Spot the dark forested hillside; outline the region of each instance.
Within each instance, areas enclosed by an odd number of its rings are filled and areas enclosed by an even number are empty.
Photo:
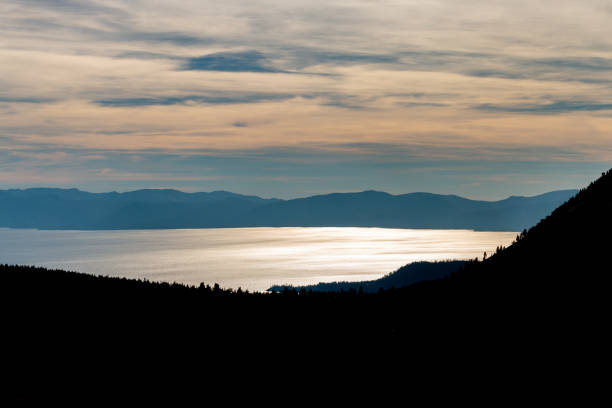
[[[546,217],[536,225],[522,232],[511,246],[498,252],[483,262],[466,266],[465,271],[455,276],[454,280],[462,286],[469,285],[485,290],[500,290],[526,297],[571,303],[602,299],[591,295],[598,291],[607,291],[609,275],[612,271],[609,265],[608,253],[612,247],[612,237],[610,233],[612,226],[612,171],[608,171]]]
[[[0,190],[0,227],[52,229],[132,229],[314,226],[461,229],[519,231],[534,224],[574,194],[574,190],[557,191],[533,197],[513,197],[495,202],[470,200],[456,196],[421,193],[395,195],[374,191],[322,195],[290,200],[266,199],[220,191],[208,193],[185,193],[174,190],[142,190],[124,193],[89,193],[74,189]]]

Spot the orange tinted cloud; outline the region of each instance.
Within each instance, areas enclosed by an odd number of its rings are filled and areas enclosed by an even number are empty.
[[[15,158],[73,163],[59,151],[84,150],[91,159],[78,162],[82,169],[91,169],[91,161],[104,160],[105,151],[125,151],[137,156],[141,150],[188,155],[190,151],[242,152],[281,148],[360,155],[367,144],[401,147],[420,159],[470,161],[476,154],[491,160],[601,161],[612,161],[612,8],[605,2],[590,0],[497,1],[352,1],[348,2],[302,1],[213,2],[180,0],[155,2],[142,8],[129,1],[97,2],[11,2],[0,0],[0,148],[5,152],[15,151]],[[134,178],[155,173],[136,168],[115,173]],[[390,150],[378,149],[370,156],[382,162]],[[39,177],[24,171],[13,173],[13,180]],[[82,172],[93,179],[101,174]]]

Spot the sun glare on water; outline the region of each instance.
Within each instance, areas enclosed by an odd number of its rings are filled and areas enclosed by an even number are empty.
[[[467,230],[419,230],[368,228],[256,228],[115,231],[66,231],[0,230],[0,241],[5,263],[42,265],[89,273],[193,284],[205,283],[252,290],[264,290],[275,284],[288,284],[299,285],[344,280],[351,281],[376,279],[408,263],[425,260],[464,259],[481,257],[484,251],[491,252],[499,245],[508,245],[516,236],[516,232],[479,232]]]

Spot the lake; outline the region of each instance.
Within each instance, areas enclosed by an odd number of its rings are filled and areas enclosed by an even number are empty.
[[[194,284],[205,283],[218,283],[223,287],[228,287],[262,291],[275,284],[287,284],[300,285],[343,280],[352,281],[376,279],[408,263],[423,260],[463,259],[481,257],[484,251],[492,253],[498,245],[509,245],[516,236],[517,232],[479,232],[467,230],[423,230],[368,228],[254,228],[98,231],[51,231],[8,229],[0,229],[0,263],[37,265],[95,274]]]

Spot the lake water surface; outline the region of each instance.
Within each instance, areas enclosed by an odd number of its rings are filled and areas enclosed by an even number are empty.
[[[508,246],[516,236],[516,232],[478,232],[466,230],[421,230],[366,228],[234,228],[226,229],[140,230],[104,231],[51,231],[0,229],[0,263],[37,265],[95,274],[194,284],[205,283],[252,290],[264,290],[275,284],[290,284],[297,285],[344,280],[351,281],[376,279],[410,262],[424,260],[463,259],[481,257],[484,251],[491,253],[499,245]]]

